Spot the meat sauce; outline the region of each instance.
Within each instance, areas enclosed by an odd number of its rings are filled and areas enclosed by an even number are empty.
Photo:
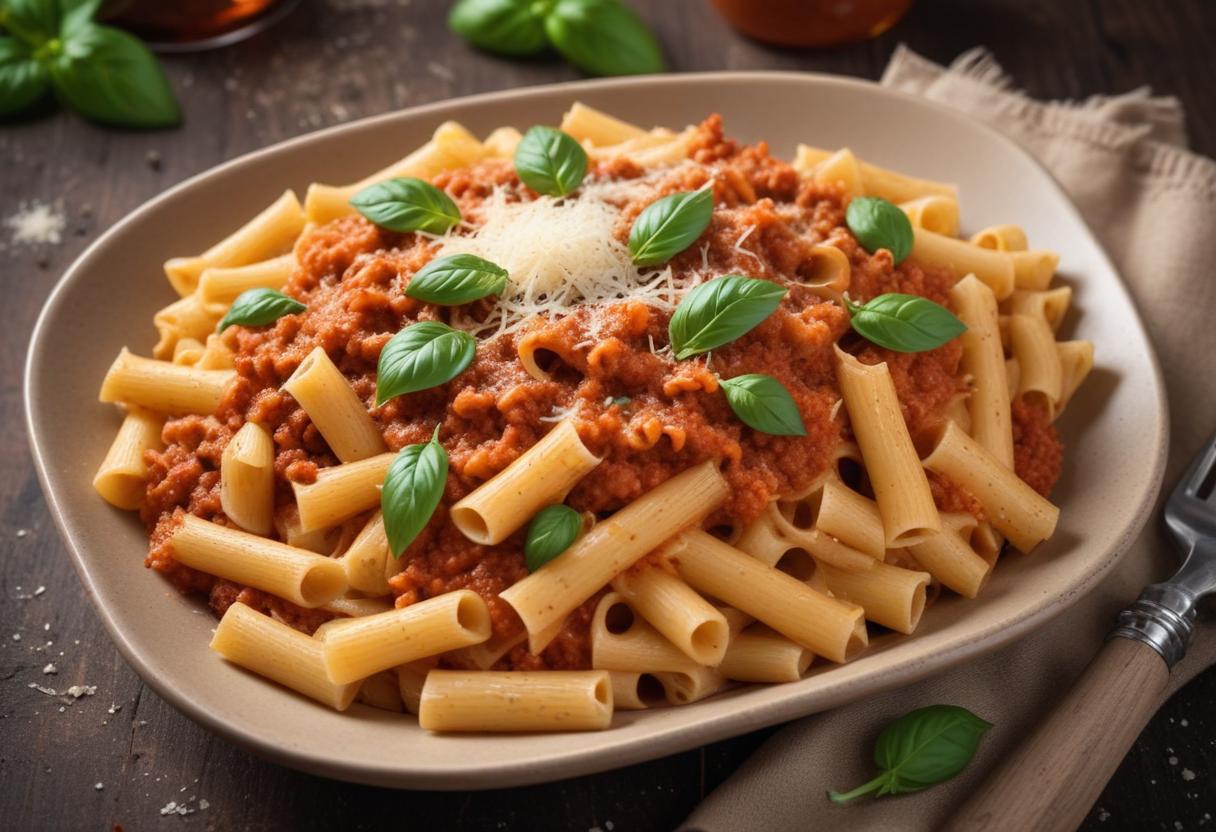
[[[264,328],[231,327],[222,337],[234,351],[238,377],[215,415],[171,419],[164,428],[165,450],[149,453],[150,475],[142,516],[152,535],[147,562],[183,591],[206,592],[218,616],[237,599],[309,633],[328,616],[178,565],[166,541],[182,511],[225,524],[219,498],[220,458],[226,443],[247,419],[271,429],[276,447],[277,514],[293,510],[291,482],[313,482],[318,469],[338,463],[307,415],[280,386],[314,347],[323,346],[365,402],[391,450],[429,440],[436,423],[451,466],[443,501],[430,522],[399,560],[401,571],[390,580],[398,607],[464,587],[480,594],[490,607],[495,637],[510,638],[523,624],[498,593],[526,575],[520,532],[497,546],[478,545],[464,538],[450,521],[447,508],[531,448],[562,416],[572,419],[584,444],[604,460],[573,489],[566,502],[579,511],[608,514],[685,469],[709,459],[722,460],[731,495],[708,523],[738,527],[757,517],[772,497],[798,490],[826,468],[838,443],[852,439],[834,376],[832,347],[838,342],[866,363],[887,362],[912,436],[922,449],[943,422],[946,405],[967,391],[958,340],[926,353],[896,353],[874,346],[852,334],[844,308],[797,284],[812,245],[826,241],[847,253],[852,269],[850,296],[859,303],[884,292],[917,293],[944,305],[956,275],[893,262],[888,252],[867,253],[845,228],[843,195],[831,187],[801,181],[792,168],[770,156],[765,143],[744,147],[723,137],[717,116],[700,125],[687,163],[651,179],[647,194],[622,204],[618,237],[626,241],[633,218],[656,197],[713,182],[715,212],[701,240],[670,262],[676,283],[692,284],[697,275],[739,273],[791,287],[780,308],[750,333],[712,353],[677,362],[666,347],[669,312],[634,300],[579,308],[562,317],[541,319],[516,332],[481,342],[468,369],[444,386],[397,397],[374,409],[377,358],[391,336],[416,320],[445,320],[450,311],[405,296],[410,277],[436,254],[433,240],[384,230],[355,215],[307,231],[296,245],[297,268],[284,291],[309,307]],[[772,374],[790,391],[808,431],[805,437],[778,437],[755,432],[737,420],[718,389],[718,379],[746,373]],[[1042,494],[1048,494],[1060,472],[1061,446],[1045,413],[1019,401],[1013,407],[1017,472]],[[595,597],[569,616],[562,634],[538,657],[517,646],[499,665],[527,669],[590,667],[588,628]],[[498,187],[521,199],[533,198],[506,162],[492,161],[435,178],[469,216]],[[982,513],[973,498],[943,477],[931,477],[932,491],[941,509]],[[522,336],[537,339],[551,379],[530,377],[518,359],[517,344]],[[634,180],[644,173],[625,158],[592,165],[589,180]],[[347,524],[345,540],[367,519],[359,516]]]

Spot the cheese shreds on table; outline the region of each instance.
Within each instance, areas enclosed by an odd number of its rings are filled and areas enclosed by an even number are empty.
[[[61,243],[62,233],[66,226],[66,218],[60,210],[48,204],[36,202],[22,205],[17,213],[7,218],[3,223],[12,231],[12,241],[16,244],[33,245]]]
[[[514,331],[529,318],[543,312],[555,317],[576,307],[626,299],[639,300],[659,308],[673,309],[684,289],[675,286],[670,268],[643,270],[634,265],[628,247],[615,237],[622,211],[616,204],[646,192],[650,184],[644,179],[622,182],[586,183],[574,197],[558,198],[543,196],[531,201],[513,201],[505,189],[497,188],[479,209],[471,230],[457,228],[440,240],[439,256],[470,253],[497,264],[509,272],[508,287],[486,319],[477,321],[462,314],[453,317],[453,325],[477,335],[490,337]]]

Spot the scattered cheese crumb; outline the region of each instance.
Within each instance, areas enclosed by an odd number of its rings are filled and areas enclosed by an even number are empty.
[[[14,633],[11,637],[14,642],[20,642],[22,637],[21,637],[20,633]]]
[[[1182,718],[1179,723],[1181,727],[1186,727],[1190,724],[1186,718]]]
[[[1109,819],[1111,815],[1108,811],[1101,807],[1099,807],[1098,814],[1098,818],[1099,822],[1104,822]]]
[[[120,711],[122,706],[118,704],[112,704],[106,712],[111,715],[115,714]]]
[[[41,585],[34,590],[33,595],[36,596],[40,596],[46,592],[46,587]]]
[[[22,528],[16,531],[16,538],[24,538],[29,534],[28,530]]]
[[[101,782],[97,782],[94,787],[94,789],[99,791],[103,790],[104,786],[105,785]]]
[[[45,203],[23,203],[17,213],[7,218],[4,223],[12,232],[12,241],[16,244],[34,245],[39,244],[60,244],[62,237],[62,233],[66,226],[66,218],[61,210]]]
[[[57,670],[56,666],[52,663],[48,663],[42,668],[42,673],[46,675],[57,674]]]
[[[1168,759],[1168,763],[1173,766],[1178,764],[1179,760],[1176,756],[1170,756]]]
[[[1181,772],[1181,776],[1184,781],[1190,781],[1194,780],[1196,776],[1194,772],[1188,768],[1183,768]]]
[[[73,685],[64,692],[75,699],[79,699],[83,696],[91,696],[95,694],[96,690],[96,685]]]

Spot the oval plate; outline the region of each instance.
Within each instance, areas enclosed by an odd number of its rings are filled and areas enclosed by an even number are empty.
[[[325,130],[252,153],[186,181],[140,207],[97,240],[67,271],[40,314],[27,359],[26,404],[33,451],[45,494],[87,591],[121,653],[151,687],[195,721],[274,761],[323,775],[384,786],[443,789],[501,787],[570,777],[654,758],[811,713],[905,684],[1008,643],[1076,601],[1112,567],[1146,520],[1163,471],[1167,427],[1162,382],[1151,345],[1117,274],[1071,203],[1050,176],[1012,141],[954,111],[861,81],[794,73],[715,73],[583,82],[488,94],[433,104]],[[553,735],[430,735],[410,719],[359,705],[339,715],[227,664],[207,649],[214,620],[200,599],[183,597],[141,564],[148,545],[140,523],[102,502],[89,483],[120,421],[113,407],[97,403],[96,392],[112,358],[123,344],[144,355],[151,351],[153,312],[176,298],[162,275],[163,260],[204,250],[292,186],[302,195],[309,182],[353,182],[426,141],[438,123],[457,119],[481,136],[500,125],[554,124],[575,99],[640,124],[679,127],[721,112],[728,135],[743,141],[768,140],[775,154],[789,160],[798,141],[830,148],[849,145],[861,158],[909,173],[959,184],[968,231],[999,222],[1021,222],[1035,245],[1060,251],[1062,279],[1074,286],[1077,310],[1066,323],[1067,336],[1094,340],[1099,364],[1060,425],[1069,450],[1055,498],[1064,507],[1057,535],[1032,557],[1008,555],[978,602],[951,598],[931,607],[914,638],[880,638],[864,656],[842,667],[824,667],[798,683],[735,689],[692,706],[620,713],[606,732]]]

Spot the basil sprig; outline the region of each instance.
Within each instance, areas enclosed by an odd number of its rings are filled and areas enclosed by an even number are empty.
[[[537,12],[539,5],[531,0],[461,0],[453,6],[448,18],[448,25],[454,32],[476,47],[504,56],[524,56],[534,54],[546,48],[547,42],[543,19]]]
[[[785,387],[774,377],[763,374],[748,374],[726,379],[720,379],[720,383],[728,403],[734,413],[748,426],[763,433],[784,436],[805,436],[806,432],[798,407]]]
[[[890,251],[895,264],[902,262],[912,250],[914,236],[911,223],[904,211],[885,199],[874,197],[857,197],[851,200],[846,212],[846,224],[862,246],[872,254],[884,248]]]
[[[713,209],[713,193],[708,187],[695,191],[672,194],[657,200],[641,212],[635,220],[631,229],[628,243],[634,264],[642,266],[655,265],[667,261],[693,244],[710,223]]]
[[[534,572],[564,552],[577,538],[582,528],[583,523],[581,515],[570,507],[560,504],[546,507],[536,514],[530,522],[527,531],[524,550],[526,565],[529,572]]]
[[[589,74],[606,76],[664,72],[665,66],[660,47],[648,28],[631,9],[617,0],[558,0],[544,20],[545,29],[550,41],[567,60]]]
[[[706,282],[694,288],[682,299],[669,323],[669,337],[675,356],[679,360],[714,349],[746,334],[775,311],[788,290],[773,282],[736,275],[727,275]]]
[[[966,325],[947,309],[923,297],[898,293],[889,293],[875,297],[863,305],[858,305],[845,297],[845,304],[851,315],[851,324],[854,330],[875,344],[899,352],[919,352],[934,349],[966,332]]]
[[[398,558],[428,523],[444,492],[448,470],[448,457],[444,448],[438,441],[439,426],[436,426],[432,439],[429,443],[408,445],[399,452],[388,469],[381,493],[381,505],[386,534],[394,557]]]
[[[475,357],[476,343],[472,336],[436,321],[425,321],[409,325],[392,337],[382,350],[378,361],[377,376],[377,406],[398,395],[428,389],[447,382],[465,370]]]
[[[378,226],[395,232],[422,231],[440,235],[462,219],[459,208],[447,194],[429,183],[415,177],[400,177],[377,183],[362,189],[348,201],[363,216]]]
[[[531,189],[542,194],[559,197],[568,195],[580,186],[585,176],[588,165],[588,157],[583,147],[569,135],[558,129],[540,125],[529,128],[518,144],[514,156],[514,163],[517,175]]]
[[[833,802],[844,803],[862,795],[873,793],[877,796],[917,791],[950,779],[962,771],[972,759],[982,736],[993,726],[964,708],[950,705],[934,705],[912,711],[889,724],[877,738],[874,757],[882,772],[874,779],[845,793],[831,791],[827,794]]]
[[[406,295],[432,304],[452,306],[468,303],[492,295],[502,294],[509,276],[507,270],[489,261],[472,254],[456,254],[434,259],[413,275],[405,291]]]
[[[592,75],[619,75],[662,72],[665,68],[661,50],[656,40],[636,14],[618,0],[458,0],[448,18],[449,27],[474,46],[496,54],[513,57],[535,54],[551,44],[572,64]]]
[[[101,0],[9,0],[0,4],[0,24],[11,34],[0,38],[0,117],[19,115],[43,101],[52,88],[60,101],[82,115],[97,122],[127,127],[166,127],[178,124],[182,118],[170,86],[152,54],[139,40],[123,31],[91,22]]]
[[[306,310],[306,305],[278,291],[267,288],[253,288],[239,294],[217,326],[220,333],[230,326],[239,325],[252,327],[267,325],[286,315],[297,314]]]

